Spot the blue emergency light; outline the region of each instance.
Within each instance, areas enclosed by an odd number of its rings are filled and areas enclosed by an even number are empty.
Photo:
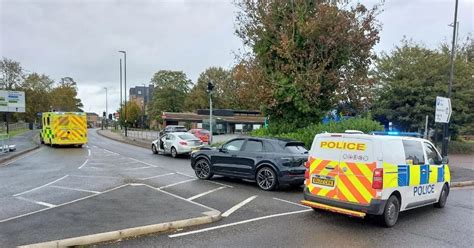
[[[418,137],[418,138],[422,137],[422,135],[416,132],[407,132],[389,131],[374,131],[369,134],[376,135],[380,135],[397,136],[401,136],[414,137]]]

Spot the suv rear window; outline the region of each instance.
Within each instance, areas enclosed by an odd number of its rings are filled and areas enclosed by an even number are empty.
[[[290,152],[288,153],[300,154],[304,154],[308,153],[308,151],[304,146],[295,144],[290,144],[285,146],[285,151]]]

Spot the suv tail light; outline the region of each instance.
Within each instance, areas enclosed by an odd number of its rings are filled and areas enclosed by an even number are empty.
[[[305,171],[305,179],[309,179],[309,169],[308,167]]]
[[[374,189],[382,189],[383,187],[383,168],[376,168],[374,171],[373,177],[373,181],[372,186]]]
[[[185,141],[180,141],[179,144],[183,145],[187,145],[189,144]]]

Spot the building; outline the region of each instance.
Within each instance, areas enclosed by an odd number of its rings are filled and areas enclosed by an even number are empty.
[[[134,101],[141,109],[145,109],[149,102],[151,102],[153,98],[154,87],[151,83],[149,86],[137,86],[129,89],[129,101]]]
[[[217,110],[213,110],[213,133],[223,134],[230,133],[240,133],[249,132],[255,129],[261,128],[265,124],[265,119],[259,111],[245,110],[215,109]],[[181,125],[186,126],[189,128],[203,128],[209,130],[209,109],[198,109],[195,113],[191,112],[187,113],[163,112],[162,118],[164,126],[169,125]]]
[[[86,114],[87,122],[87,126],[90,127],[99,127],[101,124],[101,119],[98,114],[91,112],[87,112]]]

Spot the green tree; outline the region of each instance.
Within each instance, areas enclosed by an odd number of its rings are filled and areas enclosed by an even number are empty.
[[[139,105],[134,101],[128,101],[126,105],[126,109],[127,115],[126,113],[127,126],[138,127],[139,124],[142,117],[142,111]],[[119,113],[123,113],[121,114],[124,115],[119,117],[119,121],[121,125],[125,125],[125,109],[120,108],[120,109],[116,111]]]
[[[26,111],[22,115],[27,122],[33,122],[37,117],[37,113],[50,111],[52,97],[51,94],[54,81],[47,76],[43,74],[32,73],[27,76],[21,86],[21,87],[25,92],[25,97]]]
[[[160,120],[161,118],[162,112],[166,111],[173,112],[180,112],[185,110],[185,102],[188,94],[190,90],[191,80],[187,78],[186,74],[181,71],[177,71],[161,70],[155,73],[151,81],[155,86],[153,100],[150,104],[149,109],[150,113],[155,119]]]
[[[363,4],[357,4],[351,7],[339,3],[344,1],[324,0],[320,1],[308,0],[279,1],[267,0],[256,1],[252,0],[242,0],[237,4],[240,9],[237,19],[237,34],[252,51],[250,58],[253,70],[259,70],[255,75],[262,75],[262,81],[256,83],[265,87],[262,92],[265,106],[264,110],[274,123],[285,123],[294,128],[304,126],[319,121],[325,113],[343,103],[347,103],[361,110],[368,99],[372,81],[366,76],[373,57],[372,49],[379,39],[379,26],[375,19],[377,8],[367,9]]]
[[[2,77],[0,79],[0,88],[3,89],[17,89],[21,84],[23,80],[23,71],[21,66],[20,63],[7,58],[3,58],[0,62],[0,73]]]
[[[82,112],[83,105],[81,101],[77,96],[77,83],[70,77],[61,78],[57,86],[53,88],[52,95],[52,106],[54,110],[61,111],[77,111]]]
[[[425,115],[429,116],[430,124],[433,128],[436,96],[447,96],[450,65],[450,52],[449,45],[444,44],[438,49],[429,49],[419,44],[404,40],[400,46],[396,46],[391,53],[383,53],[377,61],[373,74],[378,83],[375,91],[377,96],[372,108],[375,117],[383,122],[391,121],[402,130],[411,131],[419,131],[424,129]],[[472,38],[468,38],[466,42],[460,45],[456,50],[455,71],[452,92],[452,103],[453,113],[451,117],[451,130],[455,136],[458,132],[474,134],[474,90],[472,86],[474,71],[474,44]]]

